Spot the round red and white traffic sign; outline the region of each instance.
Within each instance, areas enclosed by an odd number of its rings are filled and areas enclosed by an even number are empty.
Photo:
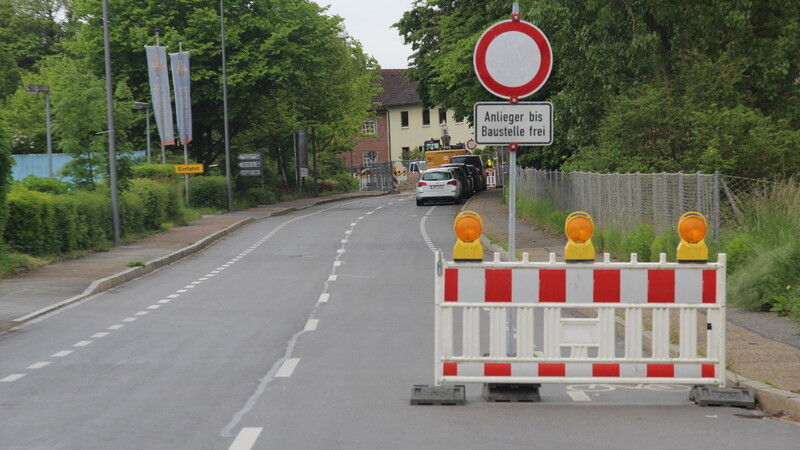
[[[474,139],[470,139],[466,142],[465,147],[466,149],[470,151],[475,151],[473,150],[477,149],[477,143]]]
[[[514,101],[531,95],[540,89],[549,77],[553,62],[552,49],[548,40],[542,31],[530,23],[520,20],[508,20],[500,22],[488,28],[479,39],[474,50],[473,62],[475,71],[480,81],[485,88],[496,96]]]

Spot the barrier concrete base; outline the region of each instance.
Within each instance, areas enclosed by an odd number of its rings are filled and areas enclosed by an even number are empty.
[[[751,392],[745,388],[734,387],[730,388],[711,386],[696,385],[692,388],[689,399],[701,406],[722,406],[741,407],[749,409],[754,409],[756,405],[756,401]]]
[[[411,400],[410,401],[411,405],[464,405],[466,401],[464,385],[439,386],[419,385],[415,385],[412,390]]]
[[[482,395],[485,400],[491,402],[541,402],[541,397],[539,391],[541,384],[505,384],[487,383],[483,385]]]

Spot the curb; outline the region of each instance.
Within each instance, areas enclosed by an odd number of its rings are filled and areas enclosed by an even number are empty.
[[[111,289],[122,284],[166,266],[203,249],[221,238],[230,234],[247,224],[254,222],[255,218],[249,217],[210,235],[189,246],[159,258],[147,262],[144,266],[130,268],[116,274],[94,281],[80,294],[57,303],[40,309],[10,321],[9,329],[16,327],[44,315],[89,297]],[[294,209],[290,208],[273,215],[285,214]]]
[[[248,217],[208,236],[184,248],[162,257],[147,262],[144,266],[130,268],[116,274],[94,281],[80,294],[57,303],[32,312],[13,320],[0,322],[0,332],[5,332],[54,311],[92,296],[111,289],[136,278],[140,277],[195,253],[207,247],[219,239],[228,235],[246,225],[259,220],[283,215],[322,204],[339,201],[382,196],[389,193],[381,191],[354,195],[346,198],[340,197],[323,198],[302,207],[289,207],[269,214],[262,218]]]

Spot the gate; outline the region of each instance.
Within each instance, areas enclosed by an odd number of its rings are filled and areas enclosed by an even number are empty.
[[[393,174],[391,162],[375,162],[373,163],[365,163],[360,180],[360,190],[385,191],[393,191],[393,183],[392,176]]]
[[[717,263],[689,264],[667,263],[665,254],[658,263],[640,263],[633,253],[630,262],[611,262],[606,254],[603,263],[558,263],[552,253],[549,262],[529,262],[526,253],[522,262],[501,262],[496,254],[494,262],[456,263],[445,260],[439,252],[436,256],[435,293],[435,384],[467,382],[513,384],[560,383],[662,383],[725,385],[725,254],[720,254]]]

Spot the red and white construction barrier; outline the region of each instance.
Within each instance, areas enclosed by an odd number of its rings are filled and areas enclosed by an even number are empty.
[[[494,170],[490,170],[488,171],[487,172],[487,177],[486,184],[487,188],[490,187],[496,187],[497,183],[496,182],[496,174]]]
[[[445,261],[439,253],[436,260],[435,382],[521,383],[632,383],[725,384],[725,255],[721,254],[717,263],[695,264],[666,263],[664,255],[658,263],[638,263],[634,254],[630,263],[613,262],[577,263],[556,262],[553,254],[550,262],[528,262],[526,254],[522,262],[506,262],[454,263]],[[670,329],[671,312],[678,325],[678,343],[673,350]],[[622,330],[623,345],[617,343],[617,330]],[[645,331],[645,322],[651,324],[652,331]]]

